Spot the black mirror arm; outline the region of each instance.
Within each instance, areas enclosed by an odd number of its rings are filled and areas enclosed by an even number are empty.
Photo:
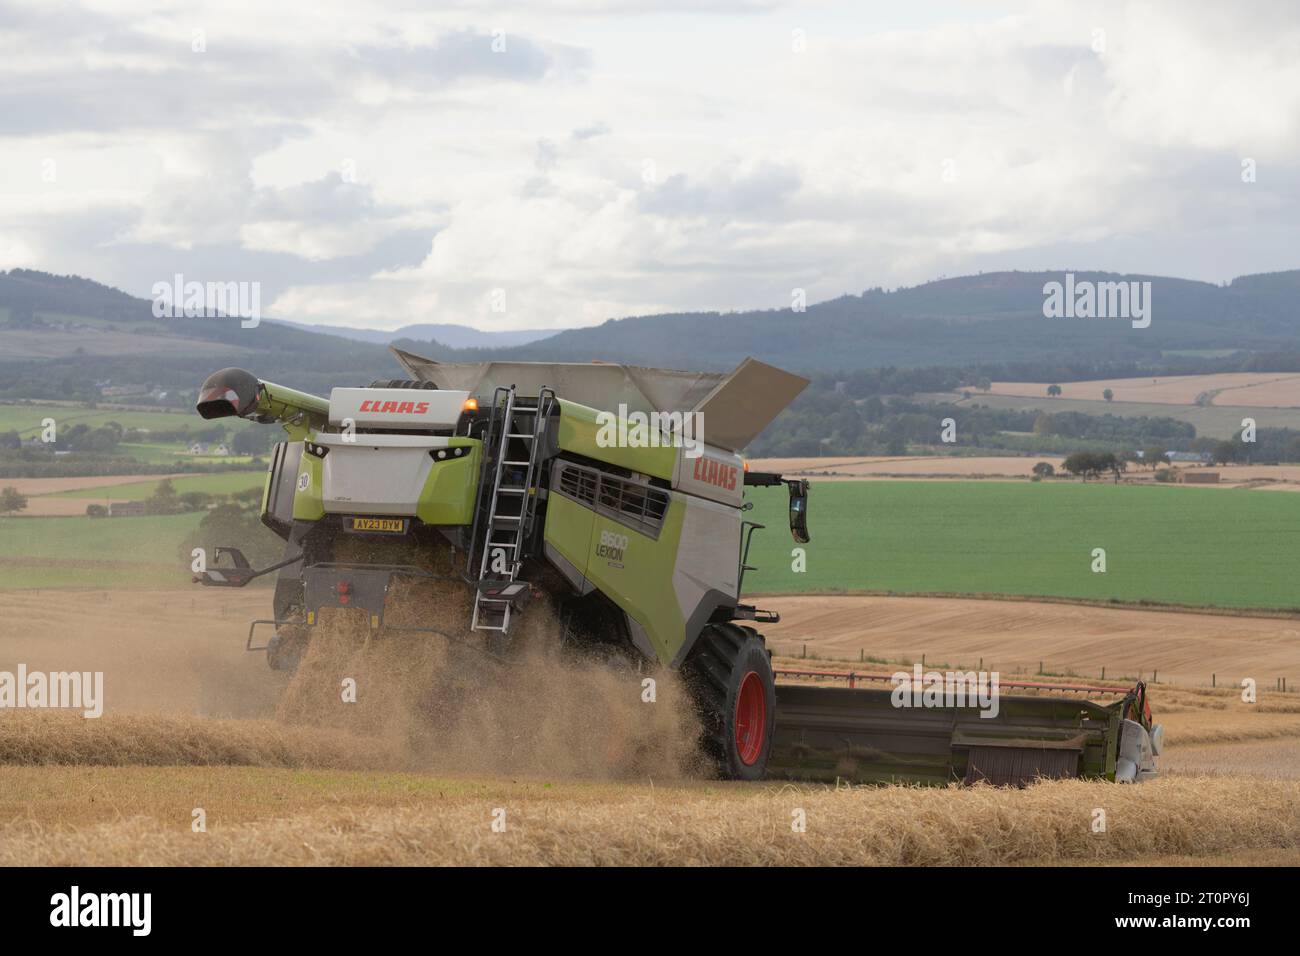
[[[232,587],[243,587],[253,580],[302,560],[303,556],[302,552],[293,556],[259,570],[253,570],[245,558],[242,562],[243,555],[236,551],[240,558],[235,558],[236,568],[218,568],[210,569],[222,572],[226,579],[220,585]],[[196,576],[194,582],[211,586],[218,583],[204,577]],[[220,547],[217,552],[235,550]]]

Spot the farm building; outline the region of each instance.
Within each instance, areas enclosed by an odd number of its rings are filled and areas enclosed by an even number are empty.
[[[1179,472],[1178,480],[1183,483],[1198,484],[1210,484],[1219,483],[1220,477],[1219,472],[1199,471],[1184,470]]]
[[[146,513],[144,501],[126,501],[124,502],[113,502],[109,504],[109,517],[142,516]]]

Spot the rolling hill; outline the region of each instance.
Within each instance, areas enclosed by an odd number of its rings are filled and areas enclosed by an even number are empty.
[[[17,269],[0,275],[0,394],[74,398],[95,380],[147,381],[175,389],[193,389],[210,370],[226,365],[246,365],[265,377],[315,391],[398,374],[385,345],[362,338],[399,336],[403,346],[448,362],[492,358],[558,361],[602,360],[685,368],[727,368],[750,355],[794,369],[813,372],[888,367],[1067,362],[1126,363],[1145,369],[1167,357],[1294,354],[1300,332],[1300,270],[1242,277],[1225,286],[1173,278],[1077,272],[1078,281],[1151,281],[1152,321],[1148,328],[1136,329],[1125,319],[1044,318],[1044,283],[1062,279],[1062,273],[1000,272],[940,280],[891,291],[875,289],[811,305],[802,313],[781,309],[724,313],[667,314],[624,318],[501,348],[457,347],[414,337],[440,333],[451,343],[504,342],[456,325],[414,324],[392,333],[356,331],[356,338],[343,337],[342,331],[269,320],[246,330],[234,318],[154,318],[149,302],[87,279]]]
[[[386,344],[400,340],[435,341],[451,348],[502,348],[528,344],[557,334],[557,329],[482,331],[466,325],[439,323],[427,323],[406,325],[391,331],[291,322],[284,320],[271,320],[276,323],[308,331],[377,344]]]
[[[1226,287],[1182,279],[1076,272],[1076,280],[1152,282],[1153,316],[1149,328],[1136,329],[1123,319],[1045,319],[1043,284],[1063,278],[1061,273],[1003,272],[941,280],[890,292],[877,289],[808,306],[804,313],[782,310],[664,315],[608,321],[598,327],[566,331],[526,348],[530,357],[643,361],[650,357],[669,366],[731,365],[749,355],[807,370],[930,365],[961,365],[1071,359],[1155,363],[1167,351],[1294,351],[1300,326],[1300,271],[1238,278]]]

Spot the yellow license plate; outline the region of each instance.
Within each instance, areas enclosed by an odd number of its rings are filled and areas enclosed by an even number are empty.
[[[348,517],[345,523],[347,530],[354,532],[396,534],[405,534],[407,527],[407,520],[402,518]]]

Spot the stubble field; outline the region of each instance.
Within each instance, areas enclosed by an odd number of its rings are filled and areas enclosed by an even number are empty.
[[[701,777],[691,755],[692,729],[671,715],[672,681],[665,681],[657,710],[640,702],[638,676],[555,669],[543,659],[517,683],[475,685],[486,705],[430,734],[412,729],[402,675],[413,670],[435,675],[452,663],[438,650],[365,663],[350,650],[320,663],[362,674],[360,694],[379,698],[361,719],[339,719],[333,693],[305,698],[242,645],[243,621],[266,613],[267,592],[0,590],[0,668],[105,670],[106,715],[95,721],[61,711],[0,711],[0,863],[201,864],[949,864],[1229,863],[1256,865],[1300,862],[1300,699],[1264,690],[1256,706],[1242,704],[1234,690],[1155,685],[1151,699],[1170,739],[1162,779],[1136,787],[1077,781],[1042,783],[1023,790],[832,787],[784,783],[724,784]],[[1105,632],[1103,608],[1079,608],[1079,628]],[[830,658],[843,647],[832,636],[813,650]],[[1021,635],[1029,652],[1043,631],[1029,627]],[[1091,827],[1097,807],[1106,810],[1107,832]],[[1133,637],[1120,628],[1109,656]],[[917,630],[937,623],[919,612]]]

